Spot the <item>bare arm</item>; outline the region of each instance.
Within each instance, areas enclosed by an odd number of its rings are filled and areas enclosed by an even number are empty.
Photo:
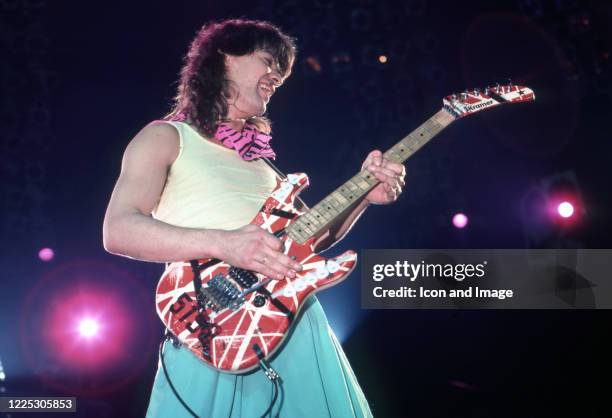
[[[134,137],[126,149],[123,158],[121,172],[114,189],[107,209],[103,225],[103,238],[105,249],[112,253],[142,260],[162,262],[194,258],[198,256],[214,256],[215,231],[175,227],[154,219],[150,215],[160,196],[166,180],[168,169],[177,156],[179,149],[179,138],[174,128],[165,124],[157,124],[146,127]]]
[[[170,166],[179,153],[179,137],[174,127],[161,123],[147,126],[135,136],[126,149],[122,163],[121,173],[111,197],[106,213],[103,226],[104,249],[112,253],[142,260],[160,262],[207,258],[219,258],[235,266],[259,272],[273,278],[287,275],[292,278],[296,273],[289,271],[302,269],[299,265],[280,252],[281,241],[252,224],[233,231],[176,227],[152,218],[151,213],[161,196]]]

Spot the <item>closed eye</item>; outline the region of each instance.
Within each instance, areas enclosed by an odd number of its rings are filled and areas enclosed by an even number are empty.
[[[272,58],[268,56],[264,56],[263,59],[264,63],[272,69],[273,69],[274,64],[274,60]]]
[[[266,65],[271,67],[273,61],[270,56],[264,55],[262,56],[261,57],[262,60]]]

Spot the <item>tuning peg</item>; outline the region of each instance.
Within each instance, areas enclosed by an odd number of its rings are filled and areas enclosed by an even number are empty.
[[[513,86],[512,79],[509,78],[508,81],[509,88],[512,88]]]
[[[487,96],[488,96],[490,89],[490,88],[491,87],[487,86],[484,91],[484,95]]]
[[[451,96],[452,100],[456,100],[457,98],[457,96],[454,92]]]
[[[479,95],[480,97],[480,90],[479,88],[475,88],[474,91],[474,95],[478,97]]]
[[[462,94],[461,92],[461,96],[462,100],[466,100],[468,95],[468,90],[466,89]]]
[[[496,83],[495,90],[495,92],[499,94],[500,92],[500,84],[498,83]]]

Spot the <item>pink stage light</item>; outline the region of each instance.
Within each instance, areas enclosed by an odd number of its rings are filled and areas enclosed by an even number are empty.
[[[93,337],[98,334],[99,326],[97,321],[93,319],[89,318],[85,318],[80,321],[79,326],[79,332],[81,336],[88,339]]]
[[[49,297],[44,314],[46,321],[44,336],[49,352],[67,368],[73,367],[82,370],[91,370],[103,368],[122,357],[125,346],[129,342],[130,316],[127,312],[128,307],[119,295],[109,291],[96,284],[81,284],[71,289],[66,289],[62,292]],[[112,334],[113,338],[105,338]]]
[[[43,248],[39,251],[38,255],[41,260],[46,262],[51,261],[54,257],[54,251],[50,248]]]
[[[465,227],[468,223],[468,218],[465,214],[461,213],[458,213],[453,216],[452,221],[452,222],[455,227],[460,229]]]
[[[31,370],[47,385],[73,395],[96,396],[112,393],[138,379],[150,360],[149,351],[158,344],[158,328],[155,321],[143,320],[142,308],[150,303],[150,290],[146,289],[141,280],[110,264],[97,261],[79,260],[51,266],[30,289],[17,316],[19,325],[19,346]]]
[[[563,201],[558,205],[557,210],[558,214],[563,218],[567,218],[571,217],[574,213],[574,207],[571,203],[567,201]]]

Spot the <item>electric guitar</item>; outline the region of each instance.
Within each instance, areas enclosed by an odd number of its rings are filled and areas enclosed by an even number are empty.
[[[308,296],[339,283],[347,277],[356,265],[357,254],[350,250],[336,257],[326,258],[314,253],[313,246],[316,240],[334,221],[346,214],[352,205],[379,183],[372,174],[365,170],[358,173],[309,210],[298,210],[294,205],[295,198],[309,183],[305,173],[288,174],[284,180],[277,180],[277,185],[251,223],[275,235],[282,241],[285,253],[303,265],[303,269],[294,279],[272,280],[258,273],[234,267],[216,258],[169,263],[159,282],[156,291],[156,307],[158,315],[169,331],[184,345],[205,363],[221,371],[232,373],[244,373],[257,367],[260,360],[269,358],[281,344]],[[535,100],[534,92],[529,88],[510,84],[451,95],[443,98],[443,108],[423,124],[384,153],[384,157],[401,164],[453,121],[500,104],[526,102]]]

